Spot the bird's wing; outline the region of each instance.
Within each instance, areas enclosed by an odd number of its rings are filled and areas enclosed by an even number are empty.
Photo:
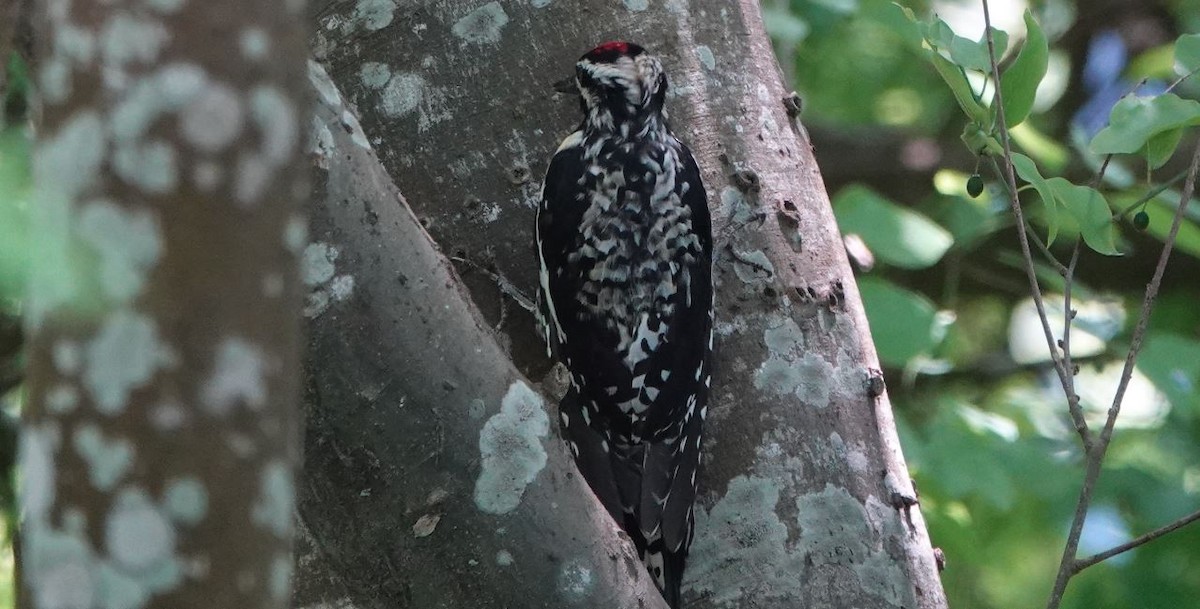
[[[686,290],[676,294],[675,316],[668,322],[668,332],[661,358],[656,359],[647,377],[665,379],[659,386],[655,407],[647,423],[659,432],[650,436],[651,442],[645,456],[639,517],[644,534],[649,538],[660,534],[667,550],[674,551],[686,546],[691,530],[691,511],[695,496],[695,475],[699,465],[701,440],[711,366],[710,362],[713,296],[711,277],[711,224],[706,196],[696,163],[688,150],[682,148],[680,184],[688,184],[680,199],[690,210],[693,233],[699,238],[703,254],[691,262]]]

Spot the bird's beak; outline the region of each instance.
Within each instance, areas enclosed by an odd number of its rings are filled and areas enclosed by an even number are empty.
[[[579,89],[575,78],[573,75],[566,78],[564,78],[553,83],[552,87],[557,92],[566,94],[579,95]]]

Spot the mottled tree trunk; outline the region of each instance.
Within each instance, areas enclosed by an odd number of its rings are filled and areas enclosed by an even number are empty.
[[[313,63],[311,75],[321,101],[314,124],[312,157],[318,169],[311,242],[304,254],[304,277],[309,286],[308,422],[305,477],[300,510],[307,533],[296,604],[351,603],[359,607],[476,607],[480,608],[659,607],[662,603],[639,561],[578,475],[562,443],[553,435],[550,409],[536,389],[517,372],[473,307],[456,274],[412,215],[325,72]]]
[[[20,6],[18,0],[0,0],[0,100],[2,100],[7,89],[7,67],[8,59],[13,48],[13,38],[16,28],[17,18]],[[0,126],[3,126],[3,115],[0,113]]]
[[[8,60],[14,48],[13,44],[18,22],[22,0],[0,0],[0,100],[6,90]]]
[[[44,111],[34,162],[33,275],[26,303],[29,349],[28,399],[21,442],[24,606],[39,608],[283,608],[289,604],[294,473],[298,455],[299,281],[296,264],[306,236],[299,202],[308,190],[299,159],[301,120],[307,113],[302,3],[290,1],[156,0],[131,4],[97,0],[45,0],[35,21],[41,56],[35,70]]]
[[[471,262],[463,270],[476,303],[503,332],[509,356],[534,379],[548,368],[529,318],[501,294],[492,276],[471,270],[484,265],[529,294],[536,283],[531,231],[540,175],[559,140],[577,124],[577,101],[552,93],[551,83],[571,73],[576,58],[601,40],[631,39],[662,55],[674,88],[667,104],[677,133],[692,147],[704,171],[717,233],[718,344],[697,533],[686,581],[688,607],[945,607],[945,601],[928,538],[909,482],[861,304],[806,134],[794,117],[798,105],[784,89],[755,1],[692,0],[601,2],[463,2],[407,4],[364,0],[318,5],[315,48],[340,88],[361,112],[363,131],[442,250]],[[505,582],[501,560],[465,568],[449,559],[443,563],[450,586],[476,588],[482,599],[531,585],[528,580]],[[472,417],[472,392],[501,390],[445,385],[439,397],[435,381],[419,396],[433,421]],[[345,527],[414,527],[429,509],[419,507],[420,487],[408,498],[339,524]],[[414,361],[428,357],[423,374],[437,374],[442,349],[457,354],[467,345],[431,341],[392,345]],[[399,394],[382,407],[375,400],[386,388],[362,385],[363,395],[338,395],[324,410],[400,408]],[[369,334],[386,322],[377,312],[344,308],[330,312],[353,319]],[[370,457],[342,449],[340,463],[309,465],[360,471]],[[382,433],[395,442],[410,441],[397,430],[371,430],[366,415],[346,436]],[[380,478],[363,490],[372,494],[402,464],[381,461],[373,470]],[[471,530],[483,548],[504,543],[505,530]],[[480,463],[445,464],[448,475],[476,479]],[[376,365],[371,353],[354,355],[358,366]],[[443,296],[455,304],[461,292],[450,285]],[[418,312],[408,323],[428,323],[435,318]],[[495,398],[482,401],[489,417],[497,410]],[[456,555],[431,542],[428,551]]]

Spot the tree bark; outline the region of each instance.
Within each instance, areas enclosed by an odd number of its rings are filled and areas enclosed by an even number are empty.
[[[785,91],[755,2],[707,0],[609,3],[537,0],[527,5],[493,2],[404,5],[388,2],[326,3],[316,7],[315,53],[327,60],[334,80],[361,112],[363,129],[388,171],[403,184],[414,211],[443,249],[486,267],[531,294],[535,283],[531,228],[541,174],[560,138],[577,125],[577,101],[551,93],[551,83],[571,74],[576,57],[604,39],[628,38],[663,56],[674,90],[668,102],[676,131],[692,148],[704,172],[716,229],[717,353],[697,533],[687,576],[688,607],[847,607],[945,607],[933,555],[902,457],[867,323],[807,135],[793,114],[796,105]],[[468,276],[474,298],[489,320],[503,322],[508,353],[521,369],[535,377],[548,367],[528,316],[502,314],[511,308],[488,276]],[[396,343],[395,349],[417,349],[410,357],[462,352],[464,343]],[[340,395],[340,409],[362,402]]]
[[[0,0],[0,101],[7,90],[8,64],[10,56],[14,49],[14,42],[22,0]],[[0,127],[4,119],[0,117]]]
[[[4,99],[4,95],[7,90],[8,60],[13,48],[13,38],[15,33],[19,6],[18,0],[0,0],[0,100]],[[3,126],[3,118],[0,118],[0,127]]]
[[[299,297],[298,254],[303,246],[303,220],[298,203],[307,189],[298,156],[305,88],[303,19],[298,2],[214,0],[197,3],[157,0],[131,7],[102,0],[49,0],[39,4],[35,27],[41,55],[35,71],[45,112],[34,159],[33,268],[25,309],[29,332],[27,400],[21,437],[23,606],[42,609],[243,607],[281,609],[289,604],[294,476],[298,452]]]
[[[311,290],[305,312],[309,319],[306,464],[300,511],[313,550],[301,565],[297,606],[412,607],[664,607],[640,562],[575,470],[562,443],[551,433],[551,416],[538,390],[517,372],[473,307],[456,274],[411,213],[324,70],[314,63],[310,73],[320,101],[314,125],[312,156],[318,168],[311,243],[305,251],[303,275]]]

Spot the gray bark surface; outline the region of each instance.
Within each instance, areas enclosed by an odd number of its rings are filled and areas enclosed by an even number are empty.
[[[19,14],[20,4],[19,0],[0,0],[0,63],[0,99],[3,99],[4,94],[7,90],[8,61],[13,48],[13,40],[15,33]],[[3,118],[0,116],[0,126],[3,126]]]
[[[716,229],[717,351],[697,529],[686,585],[689,607],[945,607],[945,600],[919,509],[905,507],[914,497],[862,307],[806,133],[786,108],[784,88],[755,1],[684,0],[571,3],[560,1],[511,2],[330,2],[316,6],[315,52],[329,64],[334,81],[361,113],[363,129],[389,173],[401,184],[416,214],[443,250],[493,269],[531,295],[535,284],[532,221],[541,175],[558,141],[578,123],[576,101],[553,93],[550,84],[571,73],[577,56],[606,39],[630,39],[663,56],[673,88],[667,103],[676,132],[693,150],[704,172]],[[548,367],[528,315],[513,312],[489,276],[468,274],[473,298],[489,320],[503,322],[508,356],[534,378]],[[455,360],[465,345],[427,341],[408,357]],[[457,405],[437,411],[443,420],[465,416],[461,397]],[[357,403],[343,395],[342,409]]]
[[[51,609],[96,607],[198,609],[204,607],[282,609],[289,605],[292,559],[294,475],[299,456],[300,281],[297,270],[304,225],[299,203],[308,190],[299,153],[305,102],[303,15],[294,1],[269,0],[247,7],[234,0],[143,3],[136,12],[104,0],[39,2],[34,28],[41,55],[33,73],[44,109],[33,161],[31,282],[23,306],[28,333],[28,392],[21,432],[21,607]]]
[[[310,243],[305,252],[304,276],[310,287],[305,481],[300,496],[300,513],[305,528],[295,604],[299,607],[418,608],[663,607],[662,601],[631,547],[577,474],[554,430],[553,409],[512,365],[471,303],[455,272],[410,211],[322,68],[312,63],[313,83],[321,100],[314,126],[312,157],[318,166]]]

